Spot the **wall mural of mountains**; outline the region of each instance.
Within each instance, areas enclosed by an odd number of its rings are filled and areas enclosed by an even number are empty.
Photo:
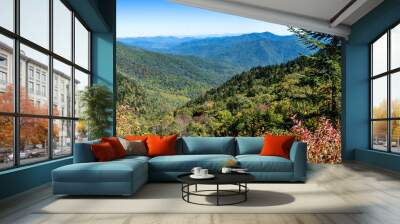
[[[118,136],[137,135],[220,136],[263,136],[267,134],[294,135],[308,144],[307,155],[308,161],[312,163],[336,163],[341,161],[341,129],[340,125],[341,97],[341,39],[331,35],[234,15],[190,6],[172,1],[153,0],[149,1],[119,1],[117,8],[117,92],[118,96],[116,116]]]

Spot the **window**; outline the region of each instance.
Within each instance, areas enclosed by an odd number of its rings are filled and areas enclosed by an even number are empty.
[[[36,69],[36,80],[39,81],[40,81],[40,70],[38,69]]]
[[[57,114],[58,108],[58,90],[56,89],[54,89],[53,96],[53,114],[57,115],[58,113]]]
[[[78,139],[87,139],[86,124],[79,119],[80,113],[74,113],[76,105],[81,91],[90,84],[90,32],[87,27],[78,17],[72,9],[63,0],[0,0],[0,54],[0,170],[8,169],[34,163],[72,155],[74,142]],[[16,76],[19,83],[18,89],[14,85]],[[18,74],[13,70],[18,65]],[[14,2],[18,3],[19,7],[14,7]],[[20,22],[14,24],[14,20]],[[20,58],[16,62],[14,58]]]
[[[75,20],[75,63],[88,70],[89,70],[89,33],[85,27],[83,25],[76,17]]]
[[[7,56],[1,53],[0,54],[0,91],[5,92],[8,82],[7,73],[8,65],[7,67],[8,62],[7,60]]]
[[[6,112],[10,113],[14,111],[14,79],[13,66],[10,65],[12,61],[13,56],[14,46],[13,40],[5,36],[0,33],[0,112]],[[1,13],[3,9],[0,9],[0,21],[2,17]],[[1,6],[3,2],[0,5]]]
[[[83,142],[88,140],[88,131],[86,123],[82,120],[77,120],[79,121],[75,121],[75,142]]]
[[[53,98],[53,114],[56,115],[60,115],[64,117],[66,116],[68,117],[72,117],[72,110],[71,106],[72,102],[68,102],[68,105],[65,105],[64,95],[72,95],[72,93],[70,89],[68,89],[68,90],[64,88],[65,83],[69,83],[72,84],[72,67],[54,59],[53,62],[53,77],[54,81],[53,82],[53,89],[54,93]],[[63,106],[67,107],[65,113],[59,113],[61,112],[59,108]],[[59,101],[59,96],[61,101]],[[72,101],[72,97],[70,100]]]
[[[67,59],[71,60],[72,46],[72,25],[71,21],[72,17],[72,12],[59,0],[53,0],[53,36],[54,52],[63,57]]]
[[[13,137],[14,137],[13,131],[14,127],[13,121],[13,117],[0,115],[0,125],[1,127],[0,132],[0,136],[2,137],[0,140],[0,170],[12,167],[14,164]]]
[[[40,84],[36,84],[36,95],[40,95]],[[33,96],[32,95],[32,97],[33,97]]]
[[[81,113],[80,100],[82,93],[83,90],[88,86],[89,86],[89,75],[85,73],[78,70],[76,70],[75,73],[75,117],[80,117]]]
[[[0,67],[5,68],[7,67],[7,57],[4,55],[0,55]]]
[[[6,87],[8,82],[7,73],[8,66],[7,65],[7,56],[0,53],[0,91],[4,92],[6,91]]]
[[[72,153],[72,121],[70,120],[53,120],[53,144],[54,148],[53,153],[53,157],[58,157],[62,156],[69,155]]]
[[[372,43],[370,47],[371,55],[371,149],[396,153],[400,153],[400,67],[400,25],[397,26],[389,30]]]
[[[34,84],[31,80],[29,83],[28,81],[28,90],[29,94],[33,94],[34,92]]]
[[[14,31],[14,0],[1,0],[0,3],[0,26],[11,31]]]
[[[33,80],[34,78],[34,70],[32,66],[29,66],[29,72],[28,70],[29,75],[29,79]]]
[[[22,36],[39,45],[47,49],[49,48],[49,13],[45,13],[49,11],[49,0],[20,0],[20,31]]]
[[[7,76],[6,72],[2,71],[0,71],[0,84],[2,85],[6,85],[7,83]]]
[[[49,159],[49,155],[48,146],[49,148],[48,139],[48,119],[25,117],[21,117],[20,120],[20,142],[19,140],[20,145],[19,149],[20,162],[22,165],[25,164],[37,162]]]
[[[42,96],[46,97],[46,86],[43,86],[42,84],[42,91],[41,92]]]
[[[400,41],[399,43],[400,37],[400,25],[397,25],[396,27],[392,29],[390,33],[391,35],[391,44],[390,42],[391,49],[390,54],[391,52],[391,69],[395,69],[400,67]]]

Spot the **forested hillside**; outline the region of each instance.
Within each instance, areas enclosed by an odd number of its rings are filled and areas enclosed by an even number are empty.
[[[310,128],[316,127],[319,117],[326,117],[334,121],[339,120],[340,106],[340,58],[339,49],[335,53],[322,51],[312,56],[304,56],[284,64],[272,66],[253,68],[246,72],[239,74],[220,86],[209,90],[206,94],[188,102],[183,106],[178,107],[173,113],[159,113],[151,117],[143,115],[157,104],[167,105],[168,96],[164,98],[157,95],[143,95],[146,91],[133,87],[128,91],[126,87],[121,88],[126,90],[125,96],[132,97],[133,102],[142,101],[141,105],[133,111],[137,114],[130,117],[136,122],[131,122],[131,129],[136,134],[156,132],[160,134],[166,134],[177,133],[182,135],[245,136],[257,136],[269,132],[288,132],[293,125],[291,117],[295,115]],[[120,85],[131,85],[124,80]],[[157,97],[162,100],[156,102]]]
[[[322,52],[309,57],[304,56],[285,64],[265,67],[257,67],[234,77],[219,87],[209,91],[204,95],[188,103],[176,111],[175,116],[178,123],[184,121],[183,130],[178,130],[188,135],[243,136],[258,136],[268,132],[282,133],[290,130],[293,125],[292,116],[296,115],[298,119],[304,121],[308,127],[315,128],[319,119],[325,117],[337,122],[340,115],[340,81],[340,75],[339,54],[333,57]]]
[[[143,49],[117,44],[117,66],[118,88],[118,104],[129,110],[129,119],[136,122],[144,132],[151,132],[159,126],[160,120],[171,115],[175,109],[185,104],[190,100],[200,96],[211,88],[215,87],[224,82],[237,73],[238,69],[226,63],[219,63],[191,56],[180,56],[150,52]]]
[[[237,67],[224,63],[216,62],[194,57],[171,55],[151,52],[138,48],[125,46],[121,44],[117,44],[117,65],[119,72],[126,75],[127,77],[131,77],[149,90],[160,90],[169,94],[178,95],[189,97],[196,97],[203,93],[208,89],[216,86],[226,81],[239,71]]]

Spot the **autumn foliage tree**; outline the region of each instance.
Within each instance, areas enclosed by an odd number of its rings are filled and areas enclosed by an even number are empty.
[[[388,128],[387,125],[387,121],[375,121],[377,122],[373,122],[372,131],[373,129],[373,140],[376,142],[382,141],[386,141],[387,137],[387,132]],[[383,100],[373,107],[373,118],[387,118],[388,116],[387,106],[388,104],[387,100]],[[400,124],[398,121],[394,120],[391,123],[392,138],[392,142],[399,143],[400,141]],[[396,117],[396,118],[400,117],[400,100],[396,99],[392,99],[391,104],[391,117]]]
[[[12,117],[6,116],[0,116],[0,147],[3,148],[12,148],[13,144],[13,122]],[[5,93],[0,94],[0,111],[5,112],[11,112],[13,111],[14,101],[13,92],[13,88],[12,86],[8,86]]]
[[[291,130],[300,140],[307,143],[307,156],[308,162],[313,163],[329,163],[334,164],[342,162],[341,155],[341,134],[340,123],[333,124],[331,120],[325,117],[320,117],[317,128],[315,130],[311,130],[305,126],[303,121],[298,120],[296,117],[292,117],[294,125]]]
[[[49,127],[48,124],[48,119],[44,118],[35,118],[22,116],[20,119],[20,134],[19,138],[20,142],[20,148],[24,149],[26,145],[36,145],[40,144],[44,145],[47,144]],[[21,87],[20,90],[20,110],[22,114],[47,115],[48,113],[48,108],[47,104],[34,105],[33,101],[30,100],[25,88]],[[13,145],[13,118],[10,116],[0,116],[0,147],[12,149]],[[8,85],[4,93],[0,94],[0,107],[2,112],[7,112],[12,113],[14,110],[14,89],[12,85]],[[59,128],[54,124],[53,133],[53,138],[57,138],[59,134]]]

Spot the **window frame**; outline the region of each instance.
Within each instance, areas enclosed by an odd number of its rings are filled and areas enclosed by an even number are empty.
[[[369,111],[369,132],[370,130],[369,139],[369,149],[375,151],[384,152],[394,154],[400,154],[400,152],[396,152],[392,151],[392,121],[400,121],[400,117],[392,117],[392,98],[391,100],[392,85],[391,84],[392,76],[400,72],[400,67],[395,68],[391,69],[391,50],[392,52],[391,43],[391,32],[395,27],[400,26],[400,20],[392,25],[374,39],[368,44],[369,48]],[[386,77],[387,93],[386,118],[373,118],[373,81],[382,77]],[[386,34],[387,36],[387,53],[387,68],[385,72],[378,74],[374,75],[373,72],[373,44]],[[386,151],[381,150],[374,148],[374,143],[373,122],[377,121],[386,121],[387,128]]]
[[[13,118],[13,166],[10,167],[0,168],[0,172],[25,166],[29,166],[34,164],[41,163],[51,160],[56,160],[72,156],[74,151],[75,135],[75,123],[81,119],[75,116],[75,107],[70,108],[72,111],[70,116],[57,116],[53,115],[53,59],[57,60],[71,67],[71,83],[75,83],[75,68],[89,76],[89,81],[88,85],[92,86],[92,68],[91,70],[92,60],[91,54],[92,46],[91,40],[92,36],[92,31],[82,18],[79,15],[65,0],[58,0],[63,4],[71,11],[71,16],[70,20],[72,29],[70,34],[71,36],[71,58],[68,59],[54,52],[53,27],[54,16],[53,11],[53,0],[49,0],[49,50],[41,46],[20,35],[20,0],[13,0],[14,18],[14,32],[0,26],[0,35],[7,37],[12,39],[14,44],[13,55],[12,73],[14,81],[14,108],[13,112],[0,112],[0,116],[9,116]],[[22,44],[48,56],[49,60],[48,67],[48,80],[46,88],[48,99],[48,113],[44,115],[21,113],[20,108],[20,57],[20,45]],[[48,157],[40,161],[26,164],[21,164],[20,157],[20,118],[45,118],[48,122],[48,134],[47,138],[48,146]],[[53,121],[62,120],[71,121],[71,154],[54,157],[53,136]],[[75,63],[75,18],[81,23],[88,32],[88,48],[89,66],[87,70]],[[73,106],[75,102],[75,90],[74,85],[71,85],[72,101]],[[36,70],[33,70],[34,80],[36,80]],[[30,74],[26,73],[27,80],[30,80]],[[41,79],[38,81],[41,83]]]

